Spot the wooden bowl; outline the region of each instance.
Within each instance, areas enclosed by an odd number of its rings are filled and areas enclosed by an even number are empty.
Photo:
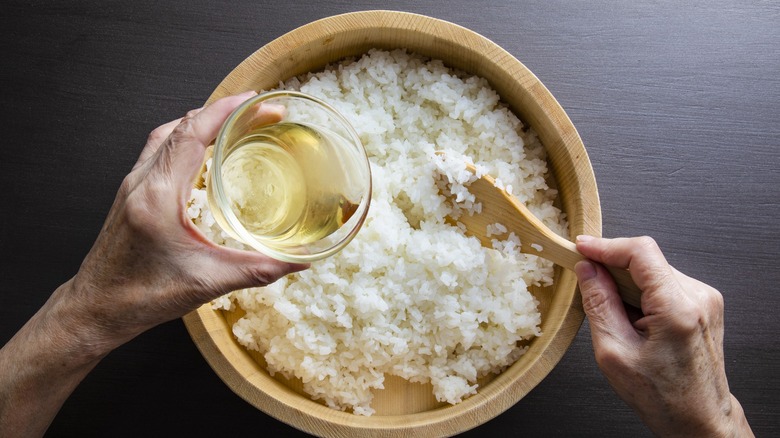
[[[364,54],[371,48],[391,49],[404,48],[422,55],[442,60],[449,66],[484,77],[518,116],[536,130],[546,150],[555,185],[560,193],[559,205],[567,216],[571,234],[601,234],[601,212],[593,171],[581,140],[567,115],[543,84],[519,61],[493,42],[465,28],[429,17],[400,12],[366,11],[330,17],[303,26],[271,42],[254,53],[231,72],[216,89],[208,101],[249,90],[272,89],[281,81],[306,72],[318,70],[345,57]],[[231,325],[241,314],[213,310],[208,304],[185,316],[184,321],[194,341],[210,365],[233,391],[260,410],[298,429],[320,436],[405,436],[414,437],[454,435],[486,422],[518,402],[546,376],[561,358],[578,331],[584,316],[574,274],[556,267],[554,286],[532,290],[540,303],[543,335],[530,341],[527,353],[501,374],[482,380],[477,394],[456,405],[440,404],[432,397],[430,385],[413,384],[389,375],[384,389],[376,392],[372,405],[378,412],[369,417],[333,410],[311,399],[302,392],[300,382],[271,377],[266,371],[262,355],[246,350],[232,336]]]

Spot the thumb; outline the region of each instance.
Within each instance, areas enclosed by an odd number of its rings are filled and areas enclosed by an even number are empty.
[[[577,276],[583,303],[583,308],[589,321],[594,350],[598,351],[617,341],[633,343],[638,340],[638,336],[629,319],[622,301],[619,295],[614,281],[606,269],[602,266],[585,259],[575,265],[575,272]]]
[[[202,265],[198,271],[201,275],[206,277],[203,282],[212,286],[215,297],[231,291],[252,287],[262,287],[268,285],[289,274],[309,268],[309,264],[290,263],[277,260],[255,251],[247,251],[224,247],[214,245],[202,261]]]

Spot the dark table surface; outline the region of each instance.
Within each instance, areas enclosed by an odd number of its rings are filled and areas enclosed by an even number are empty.
[[[780,435],[780,321],[779,266],[780,244],[780,5],[771,1],[617,2],[528,1],[524,2],[287,0],[282,2],[66,1],[9,1],[0,8],[0,80],[2,144],[0,148],[0,250],[0,342],[4,344],[45,301],[51,292],[74,274],[95,239],[121,181],[134,162],[151,129],[201,105],[224,76],[253,51],[286,32],[318,18],[350,11],[385,8],[421,13],[463,25],[497,42],[529,67],[555,95],[576,125],[593,162],[601,198],[605,236],[652,234],[675,267],[718,288],[725,296],[725,359],[731,390],[741,402],[757,435]],[[180,319],[151,330],[107,356],[72,395],[50,427],[49,436],[227,436],[246,432],[255,436],[298,436],[303,434],[253,408],[231,392],[211,370],[192,343]],[[594,364],[587,321],[559,365],[538,387],[508,411],[463,436],[646,436],[650,434],[626,405],[615,396]]]

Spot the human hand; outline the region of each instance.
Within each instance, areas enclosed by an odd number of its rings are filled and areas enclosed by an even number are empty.
[[[277,261],[254,251],[243,251],[217,246],[204,237],[186,216],[186,207],[195,177],[201,168],[205,150],[231,111],[254,93],[223,98],[204,108],[191,111],[186,117],[161,126],[152,132],[135,166],[123,182],[103,228],[77,274],[58,298],[70,301],[77,329],[80,321],[86,324],[91,342],[108,351],[152,326],[181,316],[205,302],[233,290],[253,286],[264,286],[289,273],[303,269],[307,266]],[[277,108],[270,108],[257,116],[273,122],[281,117]]]
[[[723,346],[723,297],[717,290],[678,271],[669,265],[654,240],[648,237],[609,239],[580,236],[577,240],[577,249],[590,260],[578,263],[575,269],[579,282],[585,312],[589,320],[593,346],[597,363],[616,393],[634,409],[653,432],[661,436],[753,436],[740,404],[730,393],[724,367]],[[641,299],[642,315],[632,313],[622,303],[613,280],[602,264],[620,268],[628,268],[637,286],[643,291]]]
[[[123,182],[98,238],[75,276],[57,289],[43,306],[0,351],[0,435],[12,437],[42,436],[64,401],[79,383],[101,359],[113,349],[149,328],[187,313],[203,303],[235,289],[268,284],[289,273],[303,269],[306,265],[284,263],[255,252],[243,251],[217,246],[202,235],[186,215],[186,206],[195,176],[201,167],[206,147],[216,136],[220,127],[234,108],[252,95],[247,93],[222,99],[154,130],[133,169]],[[258,113],[258,119],[277,120],[281,117],[280,108],[268,107]]]

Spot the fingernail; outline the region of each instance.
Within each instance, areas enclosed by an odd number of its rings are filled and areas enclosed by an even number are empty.
[[[597,273],[595,265],[592,262],[585,260],[578,262],[575,266],[575,272],[580,282],[589,280],[596,277]]]
[[[587,242],[594,240],[595,238],[594,236],[586,235],[579,235],[577,236],[576,237],[576,241],[584,243]]]
[[[247,98],[257,95],[257,92],[253,90],[251,90],[239,94],[236,96]]]

